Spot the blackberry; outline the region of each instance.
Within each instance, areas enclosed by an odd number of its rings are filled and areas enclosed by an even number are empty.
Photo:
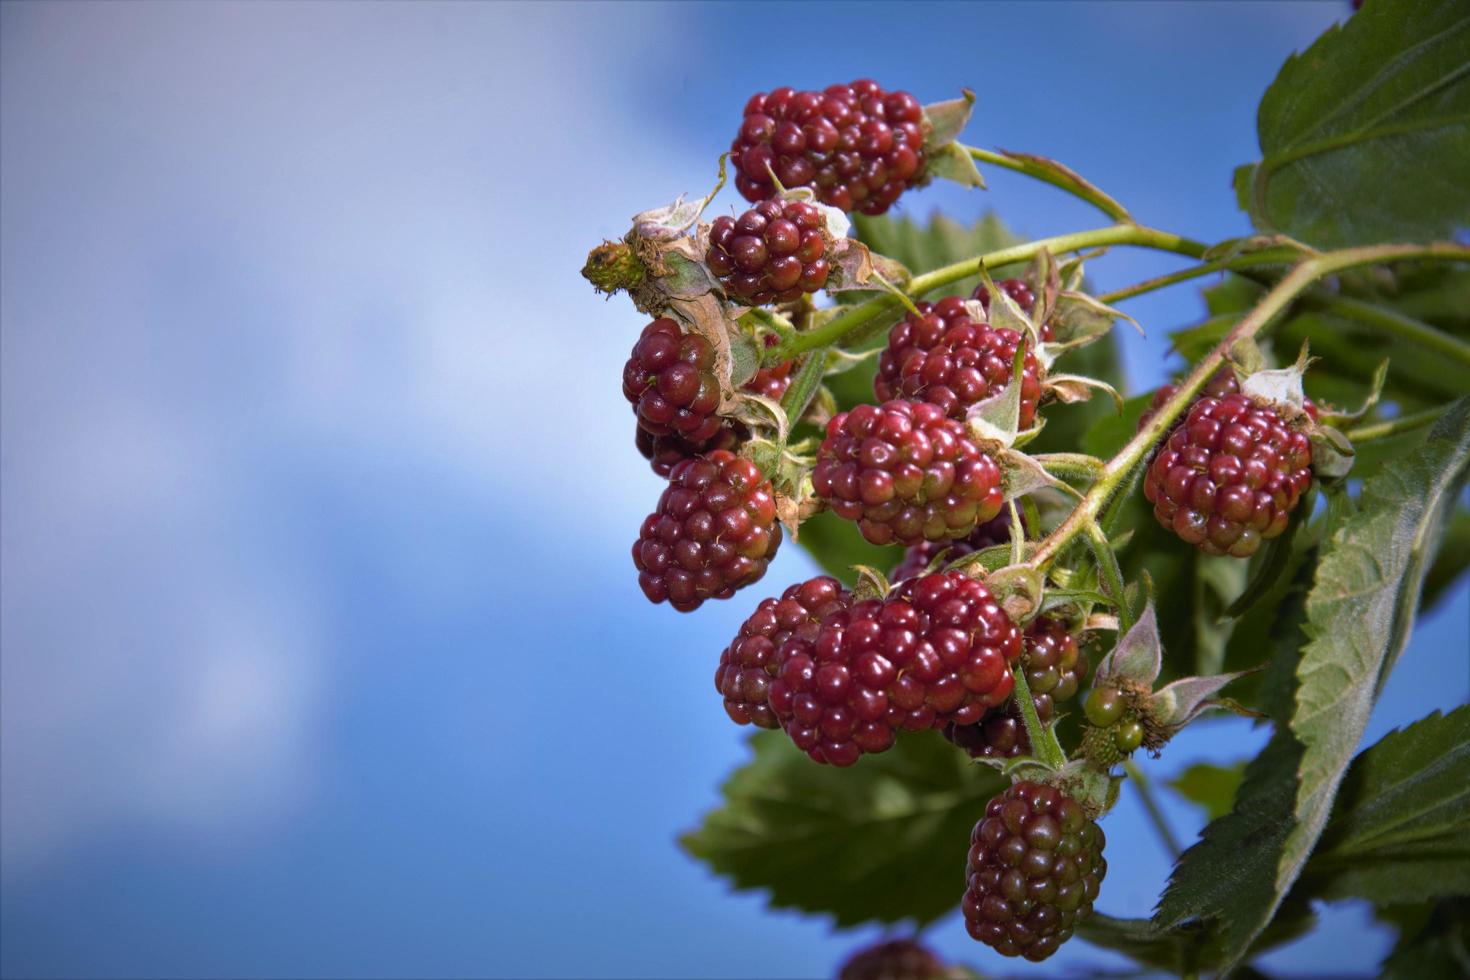
[[[795,360],[788,360],[760,368],[749,381],[742,385],[743,389],[779,402],[790,385],[791,374],[795,366]],[[775,335],[767,333],[763,342],[767,348],[776,346],[779,341]]]
[[[747,103],[740,129],[730,148],[736,189],[749,201],[762,201],[777,195],[771,172],[784,188],[812,187],[821,203],[843,210],[875,215],[884,213],[907,188],[924,180],[923,111],[916,99],[905,91],[887,92],[866,78],[847,85],[832,85],[822,92],[796,90],[786,87],[753,96]]]
[[[1087,659],[1081,656],[1078,638],[1072,634],[1063,620],[1047,615],[1034,620],[1026,630],[1022,664],[1038,717],[1042,723],[1048,722],[1056,711],[1056,703],[1074,698],[1088,668]],[[990,711],[976,724],[968,726],[947,725],[943,733],[946,738],[975,758],[1011,758],[1030,752],[1030,742],[1018,707],[1014,698]]]
[[[894,569],[890,577],[892,581],[899,582],[923,573],[936,556],[944,551],[947,562],[952,562],[966,555],[1002,544],[1010,544],[1010,516],[1003,508],[998,515],[989,521],[979,524],[969,536],[961,540],[945,542],[921,542],[907,548],[900,562]]]
[[[793,301],[805,293],[815,293],[826,285],[830,269],[821,211],[810,203],[771,199],[758,204],[738,217],[720,216],[712,222],[706,261],[731,298],[754,306]]]
[[[1222,367],[1209,379],[1198,398],[1211,397],[1218,399],[1241,392],[1240,385],[1232,369],[1228,367]],[[1162,386],[1154,393],[1150,406],[1140,417],[1137,426],[1138,432],[1143,429],[1167,400],[1177,391],[1179,386],[1173,382]],[[1304,410],[1315,420],[1318,416],[1318,409],[1310,399],[1306,399],[1303,406]],[[1179,424],[1176,420],[1175,427]]]
[[[837,516],[857,522],[864,537],[873,544],[958,540],[970,535],[978,523],[991,521],[1000,511],[1003,500],[1000,468],[971,440],[961,422],[946,418],[942,408],[931,403],[894,400],[880,406],[860,405],[829,420],[812,477],[815,494],[827,500]]]
[[[635,446],[643,457],[648,460],[654,472],[663,477],[668,477],[674,466],[683,460],[719,449],[732,450],[743,440],[745,433],[743,426],[725,422],[717,431],[714,437],[704,443],[691,443],[676,434],[654,436],[640,426],[635,429]]]
[[[634,346],[623,372],[623,393],[635,410],[639,427],[653,436],[678,436],[688,444],[695,445],[714,439],[724,421],[715,414],[720,398],[718,382],[714,373],[715,351],[705,339],[695,334],[685,334],[672,318],[662,317],[647,325]]]
[[[1257,550],[1263,540],[1279,536],[1286,527],[1290,513],[1311,483],[1311,445],[1305,433],[1287,423],[1275,409],[1258,403],[1241,393],[1231,393],[1221,398],[1205,397],[1196,401],[1157,452],[1145,476],[1144,493],[1160,523],[1182,539],[1209,554],[1248,557]]]
[[[816,761],[842,766],[853,764],[862,754],[882,752],[891,747],[897,730],[926,730],[949,722],[972,723],[988,708],[1002,702],[1014,688],[1010,665],[1021,653],[1020,633],[984,584],[957,572],[927,575],[902,584],[883,600],[869,599],[833,613],[823,623],[813,650],[794,650],[782,662],[779,675],[768,689],[768,704],[794,743]]]
[[[934,304],[922,302],[916,305],[922,316],[908,315],[890,330],[887,346],[881,353],[873,387],[879,399],[906,398],[922,399],[940,406],[949,417],[963,421],[970,406],[1002,391],[1010,380],[1016,351],[1026,339],[1013,330],[975,321],[958,297],[948,297]],[[1040,364],[1030,350],[1024,355],[1020,423],[1023,430],[1033,425],[1041,394]]]
[[[677,611],[690,612],[707,599],[728,599],[735,590],[762,578],[781,541],[772,488],[753,463],[723,449],[676,463],[655,511],[646,518],[631,552],[643,592],[653,603],[668,601]]]
[[[1052,786],[1022,780],[991,800],[972,834],[962,907],[968,934],[1004,955],[1039,962],[1051,956],[1072,934],[1076,923],[1090,915],[1108,866],[1102,855],[1105,839],[1098,825],[1087,818],[1080,804]]]
[[[996,282],[996,286],[1008,295],[1029,317],[1034,311],[1036,298],[1032,287],[1022,279],[1008,278]],[[971,298],[981,303],[989,316],[990,308],[990,295],[986,286],[982,283],[973,292]],[[1050,321],[1042,324],[1039,331],[1042,342],[1051,342],[1054,338],[1054,332]]]
[[[823,576],[790,586],[780,597],[765,599],[742,625],[736,637],[722,654],[715,675],[715,687],[723,695],[725,711],[734,722],[771,729],[780,725],[767,702],[767,692],[783,661],[795,652],[811,655],[822,621],[850,605],[850,595],[837,580]]]
[[[947,974],[946,966],[936,955],[913,939],[895,939],[876,944],[859,951],[847,960],[839,970],[838,980],[939,980]]]

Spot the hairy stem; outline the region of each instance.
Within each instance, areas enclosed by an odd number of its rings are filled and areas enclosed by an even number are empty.
[[[1036,569],[1046,569],[1072,540],[1085,532],[1134,467],[1166,433],[1224,361],[1234,344],[1253,336],[1279,316],[1296,297],[1323,276],[1359,266],[1406,259],[1433,259],[1470,262],[1470,247],[1441,243],[1428,245],[1388,245],[1349,249],[1316,255],[1301,262],[1252,309],[1209,354],[1202,358],[1173,394],[1144,426],[1105,467],[1101,476],[1067,518],[1039,544],[1030,562]]]
[[[1030,742],[1032,756],[1054,769],[1059,769],[1067,763],[1067,758],[1053,731],[1041,722],[1020,663],[1012,667],[1015,686],[1013,693]]]
[[[1033,159],[1003,152],[994,152],[971,146],[964,146],[965,151],[975,160],[1012,170],[1057,187],[1090,204],[1118,222],[1132,222],[1131,216],[1125,207],[1108,195],[1068,169],[1058,164],[1047,166]]]
[[[1118,632],[1120,636],[1127,633],[1134,624],[1134,619],[1125,595],[1125,587],[1121,570],[1113,549],[1099,524],[1093,523],[1088,526],[1088,536],[1099,570],[1104,593],[1117,604],[1119,623]]]
[[[1028,260],[1045,249],[1055,253],[1066,253],[1096,246],[1129,245],[1149,248],[1197,257],[1206,250],[1204,244],[1167,232],[1130,224],[1117,224],[1102,228],[1051,237],[991,252],[977,258],[964,260],[915,277],[908,286],[907,296],[916,297],[978,274],[980,267],[992,268]],[[883,315],[901,308],[899,300],[886,293],[853,307],[815,329],[785,338],[780,344],[765,351],[764,363],[778,363],[806,351],[828,346],[839,341],[847,334]]]

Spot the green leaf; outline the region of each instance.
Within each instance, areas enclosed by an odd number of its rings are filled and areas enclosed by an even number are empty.
[[[1182,976],[1219,969],[1225,963],[1216,926],[1211,923],[1193,921],[1172,929],[1160,930],[1150,920],[1117,918],[1096,912],[1076,925],[1075,931],[1077,936],[1094,945],[1126,955],[1141,964]],[[1309,906],[1301,902],[1283,910],[1271,927],[1262,933],[1249,952],[1254,956],[1305,934],[1316,920]]]
[[[1402,924],[1399,941],[1380,969],[1381,980],[1461,980],[1470,974],[1470,899],[1457,898],[1441,901],[1429,906],[1415,905],[1402,910],[1397,908],[1380,911],[1380,915],[1389,919],[1401,911],[1414,922]]]
[[[1214,820],[1230,812],[1235,797],[1244,775],[1245,765],[1243,761],[1227,766],[1219,766],[1207,763],[1197,763],[1166,784],[1185,799],[1200,806],[1205,812],[1209,820]]]
[[[889,752],[865,757],[845,770],[813,763],[779,732],[760,732],[752,737],[753,760],[734,772],[723,787],[724,805],[705,816],[702,826],[680,838],[684,847],[739,890],[764,889],[772,906],[832,915],[840,928],[867,922],[932,922],[958,905],[963,889],[956,869],[968,846],[970,833],[988,801],[1002,786],[1001,776],[972,763],[936,733],[905,734]]]
[[[1447,238],[1470,217],[1470,181],[1465,180],[1465,161],[1470,159],[1470,4],[1427,0],[1375,0],[1340,25],[1330,28],[1304,52],[1290,56],[1260,102],[1257,125],[1263,161],[1236,173],[1237,192],[1258,229],[1282,232],[1319,247]]]
[[[1446,518],[1470,472],[1470,399],[1457,401],[1434,426],[1425,445],[1400,465],[1383,471],[1365,483],[1357,511],[1341,519],[1324,548],[1315,585],[1307,600],[1309,642],[1297,671],[1299,685],[1291,730],[1304,746],[1295,806],[1296,824],[1288,838],[1277,873],[1276,896],[1284,894],[1300,873],[1329,816],[1333,800],[1381,687],[1408,639],[1425,574]]]
[[[1470,706],[1463,706],[1444,717],[1439,711],[1403,730],[1392,732],[1356,758],[1341,785],[1331,818],[1303,874],[1301,885],[1314,897],[1333,899],[1357,897],[1380,903],[1408,902],[1451,895],[1470,895],[1470,841],[1464,832],[1470,812]]]

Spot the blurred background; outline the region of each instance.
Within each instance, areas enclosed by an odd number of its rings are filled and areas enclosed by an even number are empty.
[[[755,592],[684,617],[642,599],[627,551],[660,486],[635,450],[619,372],[643,319],[622,298],[606,303],[577,275],[589,246],[622,235],[633,212],[707,189],[751,92],[871,76],[933,102],[971,86],[980,98],[968,141],[1044,154],[1076,167],[1152,224],[1211,241],[1247,231],[1228,184],[1233,165],[1257,158],[1253,107],[1284,59],[1350,12],[1348,3],[1095,3],[1027,5],[4,4],[0,9],[0,410],[0,645],[0,972],[12,976],[822,976],[875,932],[834,933],[825,920],[766,911],[759,895],[733,894],[674,844],[717,801],[720,780],[746,757],[745,733],[726,721],[710,678],[719,652],[758,597],[811,573],[810,559],[788,546]],[[1463,582],[1419,627],[1365,738],[1466,699],[1470,597]],[[992,167],[987,193],[940,186],[907,195],[895,213],[971,220],[990,208],[1027,238],[1100,224],[1084,204]],[[1325,909],[1321,931],[1261,961],[1283,975],[1371,973],[1392,934],[1353,904]],[[1098,908],[1117,916],[1147,915],[1170,866],[1132,795],[1108,821],[1111,871]],[[1168,375],[1166,330],[1201,317],[1197,289],[1185,286],[1128,303],[1150,337],[1120,337],[1133,391]],[[1195,728],[1147,770],[1161,780],[1195,762],[1236,760],[1265,742],[1245,721]],[[1098,288],[1114,288],[1179,266],[1178,258],[1122,249],[1088,268]],[[971,942],[954,916],[930,933],[940,952],[990,970],[1018,969]],[[1032,977],[1126,963],[1075,942]],[[1202,826],[1200,812],[1169,798],[1166,812],[1186,841]]]

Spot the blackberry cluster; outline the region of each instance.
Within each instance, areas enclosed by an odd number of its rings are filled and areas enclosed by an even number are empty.
[[[841,766],[853,764],[863,753],[878,753],[892,747],[896,731],[933,729],[950,721],[973,723],[989,708],[1002,702],[1014,688],[1010,665],[1021,653],[1021,634],[985,586],[959,572],[927,575],[902,584],[883,600],[864,600],[825,618],[812,649],[792,649],[768,690],[768,705],[794,743],[816,761]]]
[[[939,406],[949,417],[963,421],[969,407],[1002,391],[1010,380],[1017,348],[1027,341],[1016,331],[973,320],[961,299],[952,296],[935,303],[917,303],[921,315],[910,314],[890,331],[886,348],[881,353],[873,387],[881,400],[903,397],[926,400]],[[1020,424],[1023,429],[1033,425],[1041,394],[1041,368],[1033,352],[1028,350],[1023,359]]]
[[[718,382],[714,373],[715,351],[705,339],[695,334],[686,334],[672,318],[662,317],[646,325],[634,347],[623,371],[623,393],[634,408],[639,428],[653,436],[676,436],[691,447],[706,443],[715,438],[724,422],[716,413],[720,398]]]
[[[1103,686],[1091,690],[1084,702],[1084,715],[1097,734],[1091,731],[1085,735],[1085,741],[1097,747],[1105,758],[1111,758],[1111,752],[1105,743],[1099,744],[1098,739],[1105,739],[1111,742],[1111,749],[1124,756],[1138,749],[1145,739],[1146,730],[1136,711],[1129,705],[1127,696],[1115,687]]]
[[[838,980],[938,980],[946,975],[946,966],[936,955],[913,939],[895,939],[876,944],[856,953],[843,964],[838,973]]]
[[[735,590],[762,578],[781,541],[772,488],[752,463],[723,449],[677,463],[655,511],[646,518],[631,553],[639,574],[639,584],[651,602],[667,602],[681,612],[691,611],[708,599],[729,598]]]
[[[838,581],[829,577],[818,577],[791,586],[778,598],[766,598],[742,625],[736,637],[722,654],[715,676],[715,688],[723,695],[725,711],[734,722],[770,729],[781,727],[767,702],[768,689],[783,661],[797,652],[811,656],[823,621],[848,607],[851,597]]]
[[[961,540],[933,542],[925,541],[908,547],[898,565],[894,568],[890,577],[892,581],[899,582],[923,573],[941,552],[946,553],[946,562],[952,562],[969,554],[1002,544],[1010,544],[1010,516],[1003,508],[996,517],[978,525],[969,536]],[[1023,530],[1026,521],[1023,514]]]
[[[1088,668],[1087,659],[1081,656],[1078,639],[1069,629],[1065,621],[1051,616],[1040,616],[1026,630],[1022,665],[1039,720],[1046,724],[1054,715],[1057,703],[1074,698]],[[975,758],[1010,758],[1031,752],[1030,741],[1014,698],[990,711],[977,724],[966,726],[948,725],[943,733],[946,738]]]
[[[1004,955],[1039,962],[1051,956],[1072,934],[1076,923],[1090,914],[1108,865],[1102,855],[1105,839],[1102,830],[1087,817],[1079,804],[1054,787],[1022,780],[991,800],[972,834],[962,906],[968,934]]]
[[[945,417],[943,409],[933,403],[893,400],[880,406],[861,405],[830,419],[812,476],[814,490],[840,517],[857,522],[864,537],[873,544],[958,540],[970,535],[978,523],[991,521],[1000,511],[1003,500],[1000,468],[970,439],[961,423]]]
[[[736,218],[727,215],[716,218],[712,223],[706,261],[731,298],[756,306],[793,301],[805,293],[813,293],[825,287],[830,270],[821,212],[808,202],[765,200]]]
[[[918,101],[905,91],[886,92],[874,81],[863,79],[847,85],[832,85],[822,92],[796,90],[786,87],[752,97],[746,105],[740,129],[730,148],[737,190],[749,201],[762,201],[777,195],[772,173],[784,188],[811,187],[821,202],[844,211],[858,210],[869,215],[883,214],[907,188],[923,180],[923,111]]]
[[[1311,483],[1311,446],[1306,434],[1286,422],[1275,409],[1258,403],[1241,393],[1231,393],[1220,398],[1206,397],[1197,400],[1154,457],[1144,480],[1144,493],[1159,523],[1208,554],[1248,557],[1256,551],[1263,540],[1278,536],[1286,527],[1290,513]]]
[[[653,435],[639,425],[635,433],[635,445],[641,455],[648,460],[654,472],[661,477],[668,477],[677,464],[694,456],[707,454],[716,450],[732,450],[744,439],[744,428],[727,421],[716,432],[715,436],[703,443],[692,443],[675,434],[663,435]]]

